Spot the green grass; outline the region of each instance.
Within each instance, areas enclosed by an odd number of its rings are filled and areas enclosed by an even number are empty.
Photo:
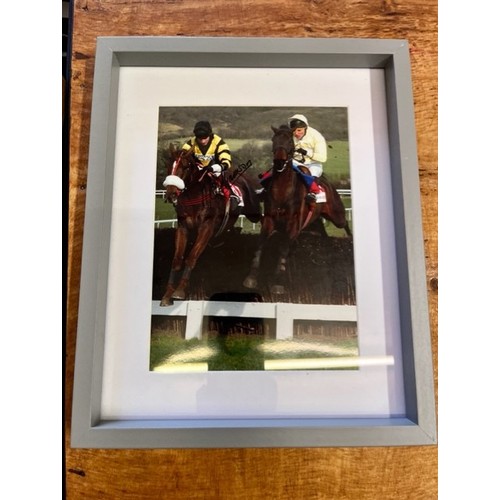
[[[152,335],[150,354],[150,370],[154,370],[174,363],[178,366],[193,363],[207,363],[209,371],[240,370],[263,370],[265,360],[277,360],[319,358],[332,358],[332,352],[338,352],[333,357],[358,356],[357,338],[344,338],[333,341],[319,343],[296,341],[272,341],[266,340],[261,336],[250,336],[242,334],[231,335],[224,339],[217,336],[205,340],[195,339],[185,340],[174,334],[157,334]]]
[[[349,146],[348,141],[332,141],[328,143],[328,156],[327,160],[323,165],[324,174],[329,177],[330,180],[334,182],[344,181],[348,181],[350,186],[350,174],[349,151]]]
[[[174,207],[171,203],[166,203],[161,197],[156,197],[155,204],[155,220],[161,220],[176,219],[177,217]]]

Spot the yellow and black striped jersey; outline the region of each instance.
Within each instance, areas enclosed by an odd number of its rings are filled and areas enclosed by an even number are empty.
[[[197,142],[195,137],[191,138],[182,147],[183,150],[188,150],[192,148],[192,152],[197,161],[201,166],[206,167],[215,164],[220,164],[224,170],[226,170],[231,167],[231,154],[228,146],[222,138],[215,134],[213,134],[211,141],[205,146],[200,146]]]

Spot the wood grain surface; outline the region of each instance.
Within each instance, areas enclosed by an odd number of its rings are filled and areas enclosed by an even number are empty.
[[[70,118],[69,228],[65,414],[66,445],[65,454],[65,490],[68,499],[260,499],[437,499],[437,446],[356,448],[197,450],[84,450],[69,448],[72,390],[81,258],[95,45],[97,36],[130,36],[134,35],[368,38],[401,38],[410,41],[423,219],[436,395],[437,402],[437,316],[438,294],[437,261],[437,128],[438,124],[437,59],[437,0],[203,0],[74,0],[70,93]]]

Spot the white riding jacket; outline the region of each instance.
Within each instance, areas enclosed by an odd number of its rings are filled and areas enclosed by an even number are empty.
[[[307,153],[304,157],[298,153],[294,153],[294,159],[299,162],[307,166],[312,163],[324,163],[327,159],[327,146],[326,141],[320,132],[308,125],[306,133],[302,139],[298,140],[294,137],[295,150],[301,148],[307,151]]]

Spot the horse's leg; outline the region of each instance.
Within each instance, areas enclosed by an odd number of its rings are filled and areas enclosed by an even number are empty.
[[[258,196],[253,189],[252,190],[246,181],[242,186],[241,190],[243,194],[244,202],[243,214],[247,217],[247,219],[254,223],[260,222],[262,219],[260,201]]]
[[[352,232],[350,228],[349,223],[347,219],[345,219],[345,223],[343,228],[345,231],[348,237],[348,238],[352,238]]]
[[[327,190],[327,201],[324,205],[320,214],[324,218],[333,223],[337,228],[344,229],[348,237],[352,238],[352,232],[350,228],[349,223],[346,217],[346,211],[341,198],[337,191],[333,187],[324,185]]]
[[[188,256],[185,260],[183,273],[178,285],[173,294],[173,298],[180,300],[185,300],[186,296],[186,290],[189,283],[190,276],[199,258],[207,246],[208,243],[213,235],[214,231],[213,223],[205,222],[199,227],[196,239]]]
[[[273,283],[271,286],[271,293],[276,294],[285,294],[285,280],[287,269],[288,258],[293,241],[297,238],[300,231],[301,218],[299,213],[297,216],[290,218],[287,224],[286,232],[280,242],[277,265],[273,279]]]
[[[266,243],[273,231],[274,227],[273,219],[269,216],[264,215],[262,222],[262,226],[257,250],[254,255],[249,273],[242,284],[245,288],[256,289],[258,285],[258,276],[262,255],[263,249]]]
[[[286,272],[287,268],[287,261],[290,249],[290,240],[285,234],[283,240],[280,244],[277,266],[273,279],[273,283],[270,288],[271,293],[281,295],[285,293],[285,284],[284,286]]]
[[[174,304],[172,298],[174,293],[177,275],[182,269],[185,250],[187,245],[188,235],[187,228],[179,224],[179,225],[175,233],[175,249],[166,291],[161,300],[160,306],[165,306]]]

